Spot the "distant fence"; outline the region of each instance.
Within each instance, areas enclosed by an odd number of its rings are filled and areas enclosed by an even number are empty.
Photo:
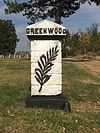
[[[16,53],[12,55],[13,54],[6,55],[8,56],[0,55],[1,60],[3,58],[5,58],[12,59],[10,58],[17,59],[30,59],[30,53],[28,52],[16,52]]]

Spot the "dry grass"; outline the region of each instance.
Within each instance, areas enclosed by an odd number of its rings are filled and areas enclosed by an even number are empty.
[[[0,133],[99,133],[100,131],[100,82],[99,75],[92,75],[90,69],[87,73],[87,68],[86,71],[82,68],[80,64],[75,64],[71,63],[63,62],[63,92],[66,97],[70,100],[72,111],[71,113],[60,110],[47,109],[25,108],[25,100],[28,94],[29,94],[30,80],[30,61],[28,60],[0,60]]]
[[[100,61],[89,61],[85,62],[78,62],[74,64],[77,64],[77,66],[81,67],[81,68],[86,70],[89,71],[90,71],[90,73],[94,74],[100,77]]]
[[[96,60],[100,61],[100,56],[96,56]]]

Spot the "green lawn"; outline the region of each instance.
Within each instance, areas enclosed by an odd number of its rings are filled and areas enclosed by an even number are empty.
[[[8,59],[10,60],[4,59],[6,60],[0,60],[0,133],[99,133],[100,131],[100,77],[98,77],[94,76],[79,68],[73,63],[71,63],[63,62],[63,93],[69,100],[71,105],[72,111],[71,113],[62,111],[62,110],[45,109],[25,108],[25,100],[28,94],[29,94],[30,80],[30,61],[28,60],[14,60]]]

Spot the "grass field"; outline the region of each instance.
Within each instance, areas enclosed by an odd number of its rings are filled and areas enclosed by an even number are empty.
[[[100,76],[97,76],[90,73],[92,72],[82,69],[77,63],[77,67],[74,63],[63,62],[63,93],[69,100],[71,105],[72,111],[71,113],[62,111],[62,110],[45,109],[25,108],[25,100],[28,94],[29,94],[30,80],[30,61],[28,60],[13,60],[9,59],[11,60],[0,60],[0,133],[99,133],[100,131]]]

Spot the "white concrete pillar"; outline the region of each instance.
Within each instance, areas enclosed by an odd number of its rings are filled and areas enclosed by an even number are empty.
[[[62,69],[61,50],[61,41],[66,34],[66,30],[65,27],[50,21],[45,20],[38,23],[34,24],[33,24],[27,27],[26,32],[26,33],[28,37],[31,41],[31,96],[37,96],[35,95],[42,96],[53,96],[58,95],[62,93]]]
[[[62,91],[62,75],[61,58],[61,42],[57,40],[44,40],[41,44],[41,40],[37,40],[30,42],[32,43],[31,48],[32,52],[31,50],[31,95],[57,95],[61,93]],[[40,82],[38,81],[39,79],[40,81]]]

